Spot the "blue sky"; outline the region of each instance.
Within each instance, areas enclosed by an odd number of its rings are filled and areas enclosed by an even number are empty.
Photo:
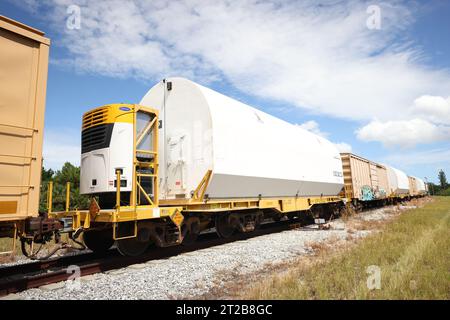
[[[241,1],[230,7],[222,1],[200,3],[196,0],[175,2],[157,1],[148,2],[116,1],[75,1],[57,0],[13,2],[8,0],[0,2],[0,14],[7,16],[44,31],[52,41],[48,79],[44,150],[45,165],[58,169],[66,159],[79,164],[80,123],[82,114],[91,108],[113,102],[138,103],[151,86],[166,76],[184,76],[292,123],[298,124],[329,139],[343,148],[373,160],[390,164],[411,174],[437,182],[437,171],[442,168],[450,175],[450,43],[448,36],[450,29],[450,1],[398,2],[322,1],[322,6],[312,1],[297,2]],[[67,7],[77,5],[80,9],[80,29],[67,28]],[[374,16],[370,4],[380,9],[380,27],[370,29],[366,22]]]

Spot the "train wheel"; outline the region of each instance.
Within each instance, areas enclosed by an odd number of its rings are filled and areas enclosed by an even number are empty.
[[[151,238],[151,232],[149,226],[144,223],[140,222],[137,226],[137,232],[136,237],[126,238],[116,240],[116,245],[119,252],[121,254],[124,256],[138,256],[143,254],[150,246],[153,242]],[[122,230],[124,236],[128,236],[134,234],[134,227],[131,223],[123,227],[126,228]]]
[[[232,236],[236,229],[231,223],[230,220],[230,215],[228,214],[220,214],[216,216],[215,221],[215,225],[217,234],[222,238],[228,238]]]
[[[182,225],[183,238],[182,245],[186,245],[185,246],[193,244],[197,239],[200,232],[200,222],[199,218],[195,217],[191,217],[187,218],[183,226]]]
[[[112,229],[105,229],[103,230],[88,230],[83,232],[83,241],[86,246],[91,250],[96,253],[102,253],[106,252],[111,248],[114,243],[112,236]]]
[[[184,237],[182,243],[182,245],[189,246],[187,245],[192,245],[196,241],[198,237],[198,233],[193,233],[189,231],[188,231]]]
[[[138,240],[138,238],[131,238],[127,239],[117,240],[116,245],[117,243],[117,248],[120,253],[125,256],[138,256],[144,253],[150,245],[150,242],[148,241],[143,242]]]
[[[274,222],[280,222],[281,220],[281,215],[276,214],[276,216],[275,214],[272,218]]]

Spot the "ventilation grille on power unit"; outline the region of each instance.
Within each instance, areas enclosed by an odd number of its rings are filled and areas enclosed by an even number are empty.
[[[108,114],[108,107],[104,107],[96,109],[95,109],[91,111],[84,114],[83,119],[82,128],[83,130],[88,128],[102,124],[106,122]]]
[[[104,124],[91,127],[82,131],[81,144],[82,145],[81,152],[84,153],[91,151],[109,147],[110,142],[114,124],[110,123],[111,124]]]

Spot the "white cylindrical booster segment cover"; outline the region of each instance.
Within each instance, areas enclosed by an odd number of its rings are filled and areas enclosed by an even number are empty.
[[[407,174],[402,171],[398,169],[385,165],[387,169],[388,173],[389,187],[390,185],[391,192],[398,194],[404,194],[409,193],[409,180]]]
[[[416,185],[417,191],[422,193],[426,191],[425,184],[423,180],[417,177],[413,177],[416,179]]]
[[[180,78],[170,78],[165,81],[171,83],[171,90],[164,89],[166,85],[161,82],[151,88],[139,104],[159,109],[163,127],[160,131],[160,143],[159,147],[160,163],[161,192],[163,198],[172,198],[183,194],[189,198],[191,191],[197,187],[207,170],[212,170],[212,175],[206,192],[210,198],[269,197],[278,196],[337,195],[343,186],[342,167],[340,155],[335,145],[323,138],[282,120],[186,79]]]

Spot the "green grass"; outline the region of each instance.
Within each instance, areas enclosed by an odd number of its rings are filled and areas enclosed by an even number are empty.
[[[4,252],[12,250],[13,241],[12,238],[0,238],[0,252]],[[20,243],[21,242],[17,241],[16,246],[16,251],[15,249],[16,254],[21,254],[20,251]],[[1,264],[2,260],[8,260],[9,257],[5,255],[0,255],[0,262]]]
[[[435,201],[427,204],[422,208],[411,210],[403,214],[399,218],[385,226],[380,233],[371,235],[349,249],[335,250],[338,252],[327,252],[317,258],[315,262],[306,266],[299,265],[290,269],[282,276],[274,276],[253,288],[246,294],[245,298],[258,299],[450,299],[450,197],[435,197]],[[369,290],[367,286],[368,273],[367,266],[376,265],[381,269],[381,289]]]

